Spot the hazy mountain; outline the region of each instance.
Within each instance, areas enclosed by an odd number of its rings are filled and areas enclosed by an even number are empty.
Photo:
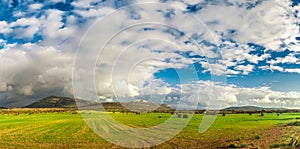
[[[73,109],[77,109],[77,105],[80,105],[81,109],[89,109],[98,110],[100,105],[100,103],[93,101],[78,99],[71,98],[67,97],[50,96],[37,101],[29,105],[25,106],[25,108],[62,108]],[[127,109],[134,109],[134,111],[140,112],[153,111],[151,110],[162,111],[172,111],[173,109],[164,104],[160,104],[144,102],[136,101],[134,102],[126,102],[122,103],[118,102],[109,102],[101,103],[104,108],[108,111],[131,111]]]
[[[65,97],[51,96],[50,96],[37,101],[29,105],[25,106],[25,108],[73,108],[77,108],[76,103],[74,98]]]
[[[267,108],[255,106],[236,106],[232,107],[228,107],[223,109],[223,110],[228,111],[233,111],[231,110],[240,111],[254,111],[269,110],[282,110],[285,108]]]

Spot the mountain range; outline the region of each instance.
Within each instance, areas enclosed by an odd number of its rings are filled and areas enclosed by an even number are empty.
[[[128,109],[134,109],[134,111],[143,112],[151,111],[153,110],[161,112],[164,111],[172,111],[174,110],[170,107],[164,104],[160,104],[145,102],[139,100],[132,102],[102,102],[102,103],[94,101],[88,100],[76,99],[68,97],[51,96],[39,100],[31,104],[24,107],[25,108],[57,108],[74,109],[78,109],[77,106],[79,105],[81,110],[82,109],[95,110],[99,110],[100,103],[103,107],[104,107],[106,111],[122,111],[126,112],[127,111],[131,111]]]

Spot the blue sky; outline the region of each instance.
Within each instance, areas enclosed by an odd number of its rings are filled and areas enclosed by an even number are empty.
[[[2,0],[0,6],[0,106],[23,106],[43,97],[52,95],[73,96],[72,83],[72,67],[76,50],[82,50],[79,57],[86,61],[93,55],[83,48],[99,50],[99,43],[108,41],[98,59],[96,66],[95,86],[100,100],[109,101],[118,100],[123,101],[143,99],[156,102],[168,102],[181,93],[180,98],[187,108],[193,102],[198,102],[204,105],[210,105],[214,100],[223,101],[223,106],[234,105],[255,105],[271,107],[277,106],[282,103],[291,108],[300,106],[300,43],[299,22],[300,8],[298,0],[212,0],[145,1],[142,3],[135,1],[105,0],[100,1],[94,0],[79,1],[73,0]],[[78,47],[78,43],[84,38],[91,44],[85,47]],[[223,93],[217,97],[208,97],[215,92]],[[80,69],[84,70],[92,66],[83,65]],[[196,96],[198,101],[194,101]]]
[[[257,64],[255,70],[247,75],[228,75],[226,79],[228,84],[234,84],[241,87],[247,87],[251,88],[256,87],[269,86],[273,90],[277,91],[290,92],[288,91],[300,92],[299,82],[300,80],[300,74],[296,73],[283,72],[274,70],[267,70],[259,69],[258,66],[262,66],[267,62],[263,61]],[[170,69],[161,70],[154,74],[157,78],[161,78],[172,84],[180,83],[179,77],[175,69],[169,68]],[[205,73],[201,72],[202,68],[201,65],[196,63],[194,66],[198,71],[197,75],[199,80],[211,80],[211,75],[209,72]],[[298,68],[299,64],[281,64],[282,67],[287,68]],[[291,52],[287,51],[282,52],[278,52],[272,55],[281,55],[275,58],[287,56]],[[192,73],[185,69],[180,70],[187,73],[185,73],[185,78],[191,78],[188,76]]]

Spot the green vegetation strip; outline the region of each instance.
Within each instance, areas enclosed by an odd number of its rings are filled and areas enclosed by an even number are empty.
[[[78,148],[120,148],[116,146],[104,140],[95,134],[93,132],[85,123],[79,114],[75,114],[71,112],[50,112],[46,113],[32,114],[31,115],[22,113],[19,115],[0,115],[0,148]],[[225,117],[220,115],[212,126],[204,133],[198,133],[199,125],[202,119],[203,115],[199,114],[194,115],[190,123],[179,134],[169,141],[158,146],[158,148],[162,148],[187,147],[191,148],[195,146],[205,148],[228,147],[232,144],[236,145],[238,148],[243,147],[259,147],[262,142],[268,140],[268,139],[263,132],[278,126],[294,122],[296,117],[300,117],[300,113],[285,113],[279,116],[274,113],[269,113],[264,116],[260,116],[260,114],[254,114],[250,116],[247,114],[227,114]],[[169,118],[172,115],[168,113],[146,113],[138,115],[131,113],[117,113],[109,113],[115,120],[132,127],[149,127],[157,125],[163,122]],[[275,144],[271,147],[279,146]]]

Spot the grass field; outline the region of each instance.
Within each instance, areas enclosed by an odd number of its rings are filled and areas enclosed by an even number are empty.
[[[298,130],[297,126],[285,126],[289,123],[295,122],[296,118],[300,118],[300,113],[285,113],[279,116],[274,113],[269,113],[262,117],[260,114],[254,114],[250,116],[247,114],[228,114],[225,116],[219,115],[214,124],[204,133],[198,133],[198,129],[203,115],[199,114],[195,115],[187,126],[176,136],[167,142],[154,147],[158,148],[226,148],[235,146],[241,148],[277,148],[275,147],[287,148],[290,141]],[[120,148],[96,135],[85,123],[80,114],[69,112],[45,112],[47,113],[30,114],[26,113],[0,115],[0,148]],[[138,115],[131,113],[109,113],[115,120],[133,127],[148,127],[156,125],[167,119],[172,114],[164,113],[151,113]],[[158,118],[159,115],[163,118]]]

